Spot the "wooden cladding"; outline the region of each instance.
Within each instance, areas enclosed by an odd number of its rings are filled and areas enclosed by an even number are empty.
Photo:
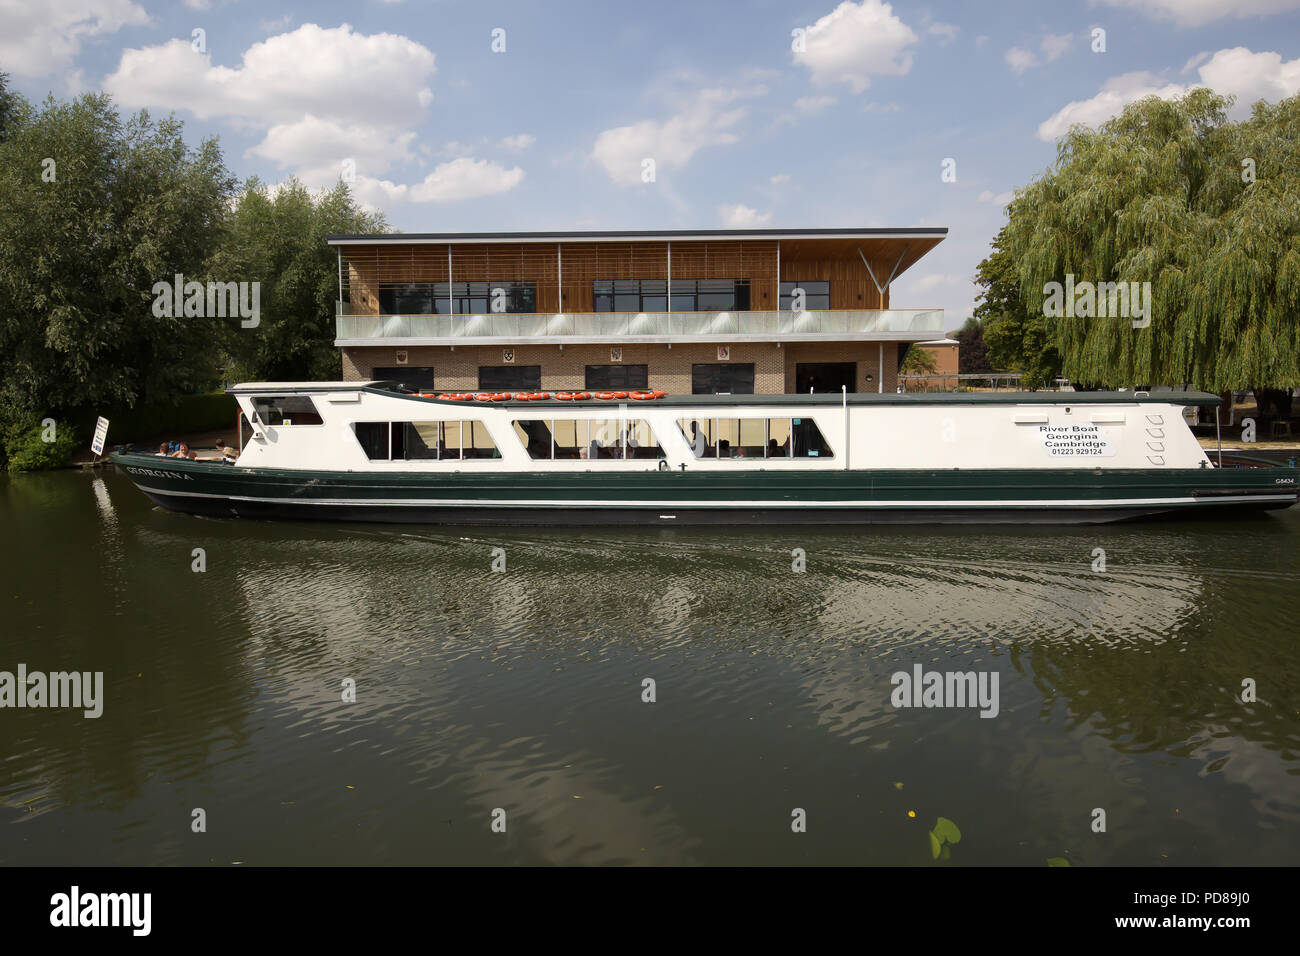
[[[669,276],[669,242],[624,242],[409,244],[350,245],[342,249],[343,299],[356,314],[379,314],[379,285],[448,282],[467,282],[527,280],[537,282],[537,312],[593,312],[593,282],[598,280],[665,279]],[[882,296],[875,283],[885,284],[892,271],[899,275],[939,240],[925,239],[804,240],[677,241],[671,244],[671,276],[675,279],[748,279],[751,311],[777,310],[778,244],[781,281],[830,281],[831,309],[888,309],[888,289]],[[858,250],[870,261],[876,282],[870,277]],[[563,300],[557,296],[562,281]]]

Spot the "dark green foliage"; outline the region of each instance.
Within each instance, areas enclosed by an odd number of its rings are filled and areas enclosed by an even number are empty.
[[[979,320],[973,317],[966,321],[961,329],[951,336],[958,344],[958,374],[976,374],[995,371],[994,367],[990,362],[984,340],[984,328]]]
[[[338,252],[325,241],[330,233],[360,233],[381,231],[387,227],[382,215],[369,213],[358,207],[342,181],[330,192],[315,195],[294,178],[272,192],[254,178],[245,185],[222,240],[209,262],[209,272],[222,281],[257,281],[261,283],[261,317],[257,328],[243,329],[233,322],[224,330],[223,344],[232,361],[233,379],[265,381],[335,380],[341,376],[339,351],[335,346],[335,311],[338,294]]]
[[[107,447],[163,437],[175,438],[194,433],[223,429],[236,430],[238,418],[238,407],[233,396],[221,393],[182,396],[162,402],[143,403],[131,408],[108,409],[86,416],[86,434],[92,433],[96,418],[101,414],[110,421]]]
[[[45,441],[51,430],[42,424],[18,423],[10,424],[5,430],[3,444],[9,472],[49,470],[64,467],[70,462],[80,443],[76,429],[70,423],[59,421],[53,425],[54,442]]]

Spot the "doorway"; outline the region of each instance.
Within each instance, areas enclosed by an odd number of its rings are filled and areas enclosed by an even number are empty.
[[[857,364],[853,362],[842,362],[838,363],[796,363],[795,390],[796,394],[821,393],[840,393],[842,385],[851,393],[856,391]]]

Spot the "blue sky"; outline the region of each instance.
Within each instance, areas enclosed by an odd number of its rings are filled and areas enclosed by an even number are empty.
[[[0,0],[0,68],[32,99],[106,88],[126,111],[176,112],[192,141],[217,133],[232,171],[277,183],[293,173],[312,185],[328,185],[347,167],[359,197],[404,231],[916,226],[948,226],[949,237],[892,287],[897,308],[944,307],[950,330],[971,314],[974,270],[1003,219],[1002,204],[1053,160],[1055,137],[1072,122],[1099,123],[1142,94],[1175,95],[1196,84],[1239,96],[1238,116],[1259,98],[1274,100],[1300,91],[1300,0],[1062,0],[1058,2],[680,2],[473,2],[469,0],[313,2],[94,0]],[[941,178],[945,159],[955,160],[955,183]],[[643,182],[643,160],[654,160],[654,181]],[[1096,29],[1104,30],[1105,52],[1094,51]]]

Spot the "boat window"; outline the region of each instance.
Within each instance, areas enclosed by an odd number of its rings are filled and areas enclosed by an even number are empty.
[[[291,395],[289,396],[257,396],[253,398],[254,409],[261,423],[268,426],[285,426],[322,425],[323,421],[311,397],[303,395]]]
[[[637,458],[662,458],[663,453],[648,422],[640,419],[604,419],[562,420],[517,420],[513,422],[514,430],[531,458],[535,460],[585,459],[590,460],[619,460]]]
[[[500,454],[483,421],[446,421],[400,422],[356,422],[353,426],[357,439],[370,461],[457,460],[475,458],[499,458]]]
[[[691,446],[696,458],[744,459],[834,457],[814,421],[808,418],[735,419],[685,418],[678,421],[682,435]]]

